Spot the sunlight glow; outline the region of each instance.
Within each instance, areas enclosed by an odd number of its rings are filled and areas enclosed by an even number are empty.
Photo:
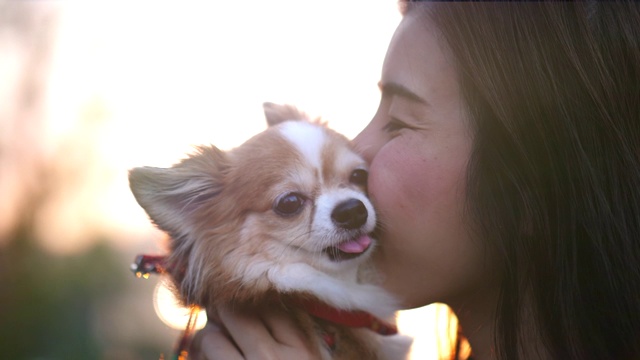
[[[154,291],[154,308],[159,318],[168,326],[177,330],[185,330],[190,317],[190,309],[181,305],[179,300],[175,297],[167,278],[162,278],[158,282]],[[198,316],[195,328],[198,329],[202,329],[206,324],[207,320],[206,311],[201,309]]]

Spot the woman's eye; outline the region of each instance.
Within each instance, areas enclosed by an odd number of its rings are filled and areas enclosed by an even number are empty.
[[[365,186],[367,185],[368,177],[368,173],[366,170],[362,169],[355,169],[351,174],[349,179],[350,183],[360,186]]]
[[[290,216],[298,214],[302,209],[305,202],[305,198],[301,195],[296,193],[288,193],[278,198],[275,203],[273,208],[275,212],[282,216]]]
[[[400,130],[405,128],[409,128],[409,126],[404,122],[396,118],[391,118],[389,121],[383,128],[384,131],[392,133]]]

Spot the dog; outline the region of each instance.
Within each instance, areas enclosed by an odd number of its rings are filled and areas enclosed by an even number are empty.
[[[170,236],[170,253],[164,262],[178,295],[187,305],[195,304],[213,311],[220,306],[253,306],[266,303],[284,308],[304,331],[311,347],[321,359],[404,359],[408,352],[412,340],[396,332],[393,313],[399,308],[396,300],[373,281],[367,261],[377,244],[372,234],[376,226],[376,211],[367,196],[367,163],[354,151],[346,137],[330,129],[318,119],[313,120],[293,106],[264,103],[268,128],[238,147],[226,152],[212,146],[198,146],[196,152],[170,168],[138,167],[129,172],[130,187],[137,201],[146,211],[153,223]]]

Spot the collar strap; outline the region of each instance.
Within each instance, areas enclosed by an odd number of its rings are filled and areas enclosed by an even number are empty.
[[[367,328],[381,335],[394,335],[399,332],[396,326],[379,319],[364,311],[351,311],[338,309],[317,300],[306,298],[301,298],[296,301],[297,306],[298,305],[314,317],[336,324],[356,328]]]
[[[138,255],[135,259],[134,263],[130,266],[131,271],[139,278],[141,277],[148,278],[150,273],[161,274],[166,271],[166,256],[158,255]]]

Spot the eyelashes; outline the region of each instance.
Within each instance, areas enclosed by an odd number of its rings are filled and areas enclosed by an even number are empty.
[[[383,128],[383,130],[390,133],[394,133],[403,129],[411,129],[413,128],[406,123],[396,118],[392,117],[391,117],[389,121],[387,122]]]

